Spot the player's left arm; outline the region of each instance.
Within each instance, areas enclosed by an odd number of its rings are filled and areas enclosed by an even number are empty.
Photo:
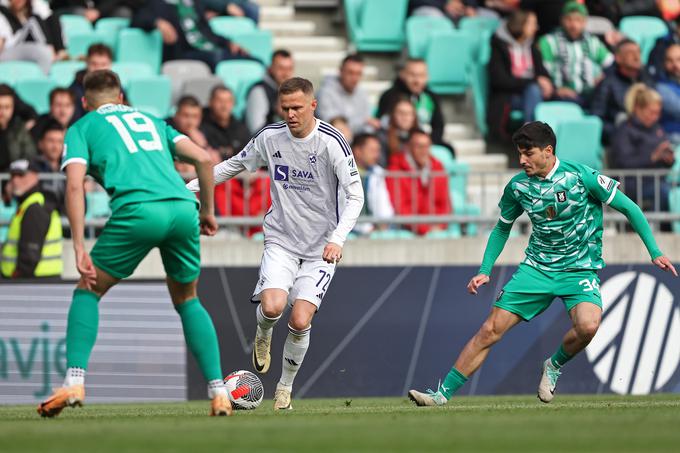
[[[346,195],[346,201],[345,208],[340,217],[336,228],[331,235],[328,243],[324,249],[322,258],[329,263],[339,262],[342,257],[342,248],[349,232],[353,229],[362,210],[364,201],[364,194],[360,176],[349,145],[343,140],[344,146],[341,146],[334,142],[329,149],[330,156],[332,160],[334,172]]]

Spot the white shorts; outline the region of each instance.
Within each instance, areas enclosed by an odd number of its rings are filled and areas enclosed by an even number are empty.
[[[261,292],[266,289],[282,289],[288,293],[288,304],[292,306],[296,300],[300,299],[310,302],[319,308],[323,298],[327,291],[335,271],[336,265],[328,263],[322,260],[306,260],[298,258],[277,245],[267,245],[264,251],[259,272],[259,279],[252,297],[251,301],[259,303]]]

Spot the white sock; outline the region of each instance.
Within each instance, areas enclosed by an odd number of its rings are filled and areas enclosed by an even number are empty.
[[[260,303],[256,309],[257,331],[257,336],[271,336],[272,334],[273,326],[278,322],[282,315],[277,316],[279,317],[271,318],[267,317],[262,311],[262,307]]]
[[[218,395],[227,395],[227,390],[223,380],[213,380],[208,382],[208,398],[211,399],[215,398]]]
[[[86,370],[82,368],[68,368],[66,374],[63,386],[67,387],[75,385],[84,385],[84,379]]]
[[[279,385],[288,389],[291,389],[296,375],[299,370],[309,346],[310,340],[310,334],[311,326],[303,331],[297,331],[289,326],[289,333],[284,345],[282,367],[282,373]]]

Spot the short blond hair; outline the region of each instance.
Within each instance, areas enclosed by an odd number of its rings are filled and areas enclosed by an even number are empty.
[[[636,108],[644,108],[651,104],[662,104],[662,97],[658,92],[642,83],[636,83],[630,88],[626,94],[624,102],[627,113],[631,115]]]

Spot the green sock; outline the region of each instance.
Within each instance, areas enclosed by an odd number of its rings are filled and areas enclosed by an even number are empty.
[[[574,357],[569,354],[564,350],[563,345],[560,345],[557,351],[552,355],[550,359],[553,366],[558,369],[560,368],[570,360]]]
[[[99,297],[93,292],[83,289],[76,288],[74,292],[68,315],[66,338],[66,343],[67,367],[87,369],[89,358],[97,337],[98,325],[99,318],[98,307]]]
[[[453,366],[440,386],[438,390],[441,394],[445,396],[447,400],[463,386],[467,382],[468,378],[461,373]]]
[[[179,314],[183,325],[184,334],[187,345],[197,361],[205,378],[208,382],[215,380],[222,380],[224,376],[222,372],[217,334],[214,327],[211,317],[201,304],[198,298],[194,298],[174,307]]]

